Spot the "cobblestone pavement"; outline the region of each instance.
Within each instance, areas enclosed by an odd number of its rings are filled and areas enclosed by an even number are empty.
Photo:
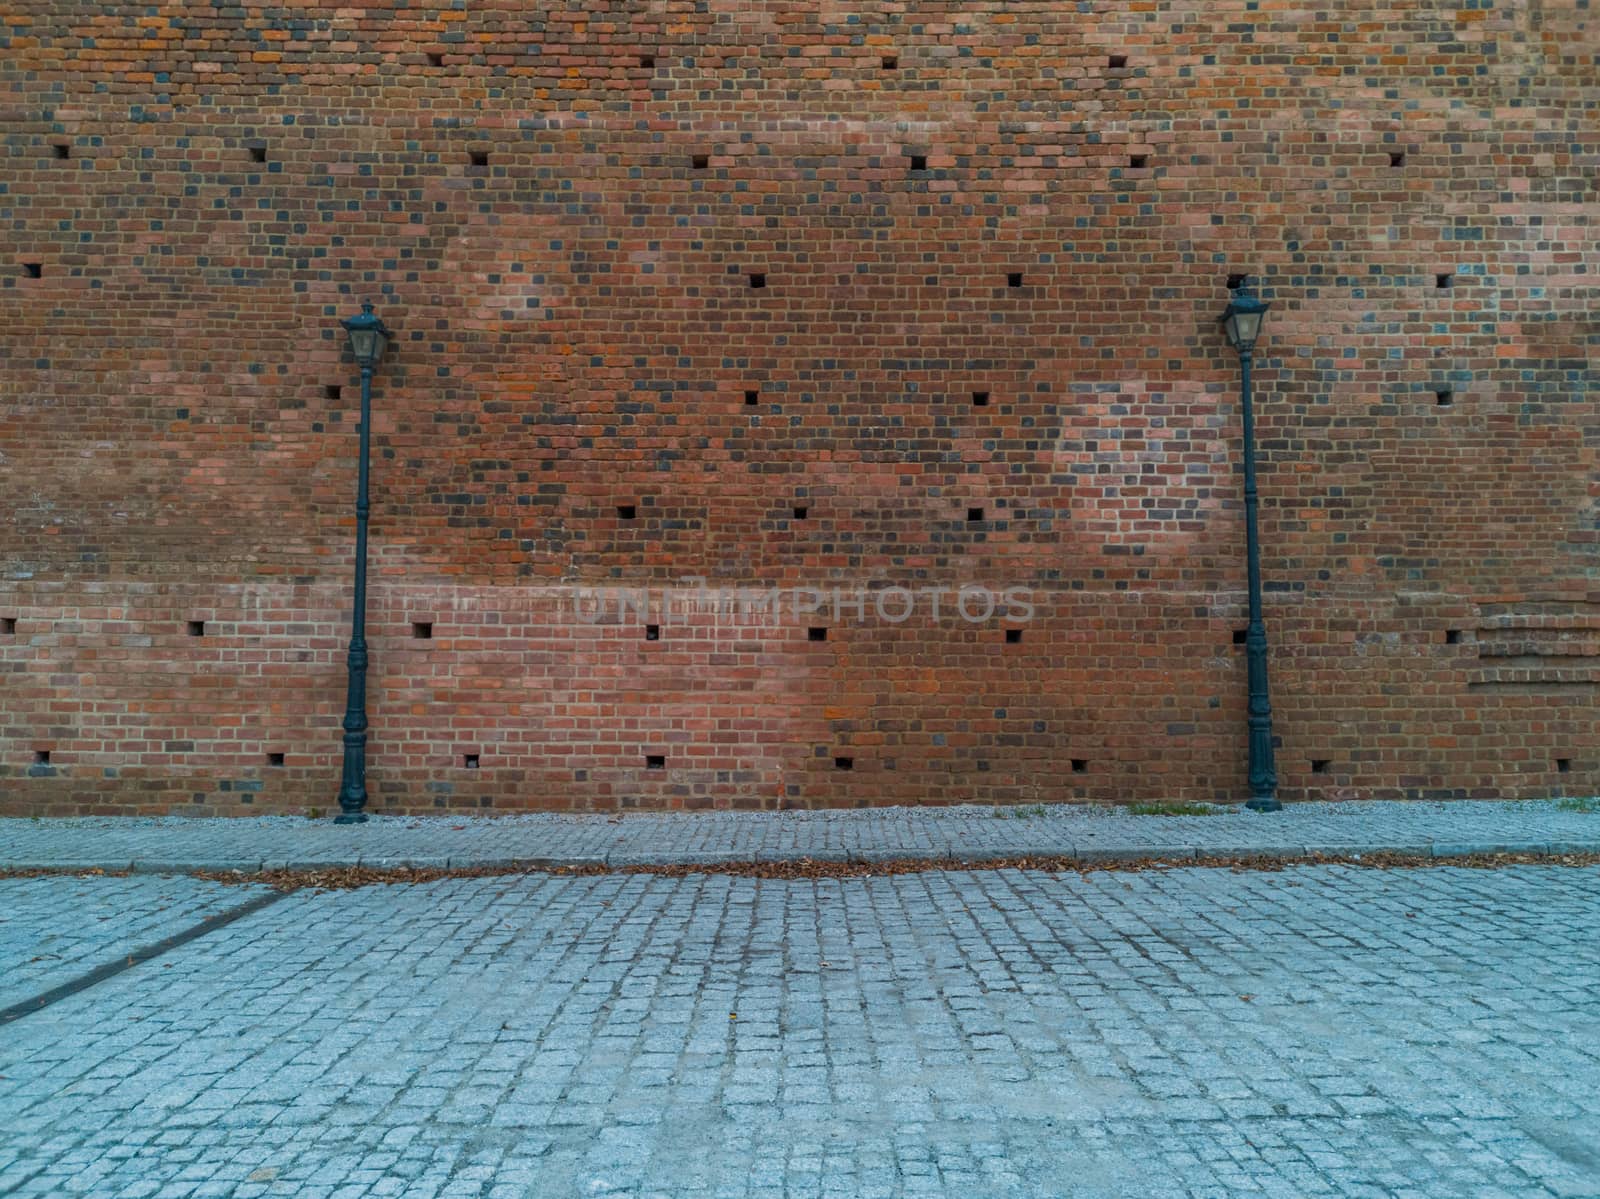
[[[1380,870],[1320,865],[1267,873],[1187,868],[1079,875],[998,870],[788,881],[705,875],[504,876],[293,895],[0,1029],[0,1194],[124,1196],[477,1196],[964,1196],[1600,1196],[1600,867]],[[11,892],[12,909],[41,928],[78,916],[53,888],[90,888],[102,902],[154,910],[173,881],[144,876],[119,880],[53,879]]]
[[[1142,815],[1078,806],[915,808],[779,813],[711,812],[615,817],[542,813],[488,817],[377,817],[363,826],[342,826],[295,817],[0,819],[0,867],[56,866],[182,870],[344,865],[452,867],[514,865],[609,865],[793,859],[878,860],[906,856],[979,860],[1030,855],[1093,858],[1393,850],[1444,855],[1493,851],[1565,852],[1600,851],[1600,801],[1585,812],[1578,801],[1423,803],[1306,803],[1273,814],[1222,808],[1207,816]]]
[[[0,878],[0,1008],[5,1008],[69,982],[106,963],[153,944],[208,917],[237,907],[266,889],[253,887],[228,887],[184,877],[155,878]]]

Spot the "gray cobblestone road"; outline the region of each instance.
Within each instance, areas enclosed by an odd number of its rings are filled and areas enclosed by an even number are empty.
[[[796,882],[710,876],[497,877],[326,893],[301,892],[0,1029],[0,1194],[116,1196],[800,1196],[1600,1196],[1600,869],[1526,866],[1496,870],[1299,867],[1273,874],[1187,868],[1087,875],[981,871]],[[38,928],[74,923],[87,903],[141,909],[171,924],[174,879],[35,879],[9,893],[11,915]]]
[[[154,943],[209,916],[229,910],[266,890],[258,887],[227,887],[186,877],[155,878],[0,878],[0,1008],[8,1007],[71,981],[102,965]]]

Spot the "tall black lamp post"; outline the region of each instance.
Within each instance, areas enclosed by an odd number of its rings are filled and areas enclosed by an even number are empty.
[[[372,376],[388,342],[389,331],[374,313],[372,303],[364,302],[360,314],[340,322],[348,332],[351,348],[361,371],[356,560],[352,627],[347,658],[348,677],[347,704],[343,722],[343,761],[341,785],[338,800],[341,811],[334,823],[345,824],[366,822],[365,761],[368,723],[366,713],[366,676],[368,661],[365,633],[366,576],[369,505],[368,493]]]
[[[1245,278],[1233,291],[1233,296],[1221,318],[1229,343],[1237,350],[1241,365],[1244,479],[1249,617],[1246,638],[1248,681],[1248,779],[1251,796],[1246,806],[1256,811],[1277,811],[1283,806],[1276,796],[1277,780],[1274,758],[1271,708],[1268,683],[1267,641],[1262,612],[1262,597],[1258,525],[1258,504],[1251,374],[1254,348],[1269,304],[1257,298]]]

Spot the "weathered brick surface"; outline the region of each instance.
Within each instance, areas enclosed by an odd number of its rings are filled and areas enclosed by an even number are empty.
[[[1285,3],[847,6],[823,4],[217,6],[15,2],[3,17],[0,489],[0,811],[244,810],[329,804],[336,782],[353,519],[356,380],[336,322],[369,296],[399,336],[378,375],[374,432],[372,784],[378,808],[842,804],[1093,798],[1239,798],[1244,769],[1238,362],[1215,330],[1230,274],[1257,275],[1273,305],[1257,371],[1268,614],[1285,797],[1544,795],[1600,784],[1596,347],[1600,28],[1586,5],[1331,4],[1315,15]],[[716,613],[686,598],[697,576],[720,588],[942,588],[945,608],[893,623],[873,612]],[[1026,589],[1032,619],[969,622],[950,606],[960,585]],[[650,589],[658,609],[583,621],[573,611],[591,588]]]

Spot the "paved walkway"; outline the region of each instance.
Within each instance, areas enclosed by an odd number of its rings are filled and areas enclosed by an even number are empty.
[[[1117,811],[1070,806],[1011,808],[884,809],[843,812],[643,814],[618,817],[540,814],[488,817],[379,817],[356,827],[290,817],[224,819],[148,818],[0,819],[0,868],[77,867],[146,871],[217,870],[346,865],[448,867],[602,865],[915,858],[979,861],[1031,856],[1096,859],[1402,851],[1439,857],[1484,852],[1600,852],[1600,802],[1590,811],[1568,802],[1308,803],[1267,814],[1224,808],[1209,816],[1127,815]]]
[[[1547,865],[1478,870],[1444,866],[1422,870],[1303,865],[1272,873],[1174,867],[1132,873],[977,870],[793,881],[712,875],[511,875],[286,895],[183,944],[173,935],[202,911],[262,903],[256,889],[155,877],[0,879],[0,978],[44,951],[87,962],[159,933],[173,948],[0,1026],[0,1194],[120,1199],[285,1196],[301,1199],[553,1199],[599,1195],[731,1199],[1364,1197],[1600,1197],[1600,868]],[[1450,818],[1554,836],[1554,813],[1466,809]],[[921,830],[1029,829],[1031,821],[969,816],[912,822]],[[1275,829],[1338,827],[1368,837],[1369,821],[1293,813]],[[849,822],[781,818],[755,826],[845,828]],[[1267,823],[1230,816],[1215,826],[1254,829]]]

